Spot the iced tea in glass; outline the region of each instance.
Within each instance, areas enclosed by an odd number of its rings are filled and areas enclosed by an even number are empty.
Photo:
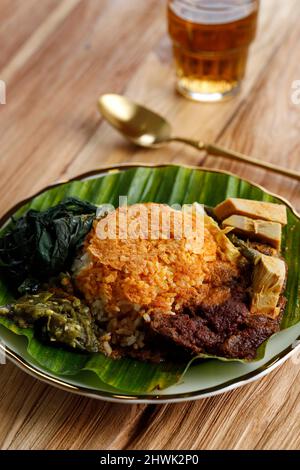
[[[168,0],[168,29],[172,40],[177,76],[177,88],[179,92],[188,97],[200,101],[217,101],[236,94],[239,89],[245,73],[250,43],[255,39],[259,6],[259,0]]]

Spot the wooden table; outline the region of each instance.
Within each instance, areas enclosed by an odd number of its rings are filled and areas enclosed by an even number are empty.
[[[54,181],[107,164],[123,162],[181,162],[229,170],[254,181],[287,198],[300,210],[300,183],[246,166],[202,155],[196,151],[177,144],[155,151],[142,151],[131,147],[99,117],[96,107],[97,96],[108,91],[123,93],[153,108],[167,116],[182,135],[216,141],[240,151],[292,168],[300,170],[300,105],[292,104],[292,82],[300,78],[299,46],[300,40],[300,0],[262,0],[259,31],[251,53],[247,76],[242,93],[235,100],[213,105],[195,104],[175,95],[171,51],[165,23],[165,0],[25,0],[1,0],[0,5],[0,78],[7,84],[7,105],[0,105],[1,214],[14,203]],[[264,379],[233,392],[196,402],[164,406],[145,406],[115,405],[71,395],[34,380],[9,363],[0,367],[0,396],[1,400],[0,441],[3,449],[233,449],[291,449],[300,447],[300,367],[291,360]]]

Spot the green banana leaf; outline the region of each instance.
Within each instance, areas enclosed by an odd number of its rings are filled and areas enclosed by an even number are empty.
[[[154,168],[137,167],[117,172],[110,172],[94,178],[68,182],[47,190],[33,198],[13,215],[19,217],[31,208],[42,210],[54,205],[68,196],[75,196],[96,204],[108,203],[118,207],[119,196],[128,196],[128,204],[139,202],[150,202],[188,204],[196,201],[209,206],[214,206],[229,196],[273,202],[282,202],[259,188],[232,175],[177,166],[166,166]],[[14,333],[26,337],[28,353],[39,366],[59,376],[74,376],[83,370],[93,371],[99,378],[99,386],[104,383],[122,391],[140,393],[145,393],[156,389],[162,389],[178,382],[195,360],[187,364],[173,363],[151,364],[127,358],[115,360],[108,358],[101,354],[84,354],[42,344],[34,335],[32,329],[21,329],[7,319],[0,317],[0,323]],[[289,273],[286,294],[288,301],[287,306],[282,322],[282,329],[290,327],[300,321],[300,307],[298,298],[300,287],[299,249],[300,245],[300,220],[292,210],[288,207],[288,226],[284,230],[282,250],[288,265]],[[14,300],[3,279],[0,283],[0,306]],[[267,342],[258,348],[255,360],[263,359]],[[203,355],[196,358],[202,360],[216,357]],[[224,361],[232,361],[225,358],[215,358]]]

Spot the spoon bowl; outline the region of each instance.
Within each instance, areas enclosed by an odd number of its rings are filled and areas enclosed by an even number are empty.
[[[171,126],[163,117],[144,107],[135,103],[123,96],[115,94],[106,94],[99,97],[98,106],[102,115],[111,125],[117,129],[128,139],[137,145],[145,147],[152,147],[160,145],[170,140],[172,131]]]

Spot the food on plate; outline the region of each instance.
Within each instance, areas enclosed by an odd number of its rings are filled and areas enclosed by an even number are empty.
[[[44,339],[53,342],[57,342],[65,344],[71,347],[90,352],[98,352],[98,342],[95,333],[94,323],[88,307],[77,298],[72,295],[67,295],[65,291],[57,289],[55,291],[49,292],[43,292],[31,295],[27,294],[19,299],[13,304],[0,308],[0,314],[11,317],[20,328],[27,328],[31,326],[36,322],[40,321],[40,332]]]
[[[58,274],[68,267],[87,234],[90,230],[96,213],[97,208],[88,202],[73,198],[68,198],[59,204],[44,211],[30,210],[22,217],[18,219],[13,218],[9,227],[0,238],[0,259],[3,275],[13,288],[18,289],[19,293],[25,293],[33,289],[37,290],[41,281]]]
[[[277,222],[283,225],[287,225],[287,219],[286,208],[284,205],[267,202],[258,201],[235,198],[229,198],[222,202],[215,207],[214,212],[217,218],[221,221],[233,215],[240,215],[249,217],[255,219],[268,220],[266,221]]]
[[[250,309],[251,314],[257,315],[261,314],[275,319],[280,313],[280,296],[283,290],[286,278],[286,266],[283,260],[273,256],[267,256],[263,254],[258,254],[255,262],[253,271],[252,292],[251,306]]]
[[[23,294],[20,298],[0,309],[0,315],[7,317],[23,328],[34,328],[35,333],[51,344],[93,353],[102,353],[113,358],[128,356],[147,361],[177,360],[183,357],[212,356],[234,359],[254,360],[259,346],[279,329],[285,305],[284,291],[287,274],[286,264],[279,253],[282,226],[286,221],[286,206],[231,198],[218,205],[214,210],[220,224],[210,216],[212,210],[205,210],[197,203],[175,208],[164,204],[146,203],[120,207],[114,210],[100,209],[87,202],[69,198],[45,211],[30,211],[17,220],[13,220],[0,239],[0,257],[2,277],[8,279],[15,293]]]
[[[256,219],[251,219],[251,218],[239,215],[233,215],[222,221],[222,227],[227,228],[231,228],[232,232],[247,238],[263,242],[269,244],[279,251],[281,242],[282,227],[280,223]]]
[[[151,204],[143,205],[139,204],[117,210],[95,224],[84,245],[82,256],[75,264],[74,280],[77,287],[81,292],[99,321],[103,324],[105,344],[127,346],[139,349],[144,346],[147,326],[151,329],[151,321],[159,313],[167,316],[178,315],[186,308],[191,309],[202,304],[221,304],[230,297],[230,289],[240,275],[242,267],[242,258],[238,250],[220,229],[217,224],[203,213],[197,212],[185,215],[186,228],[195,226],[196,213],[202,222],[204,234],[200,226],[198,234],[192,230],[178,238],[175,237],[175,230],[183,221],[184,211],[175,210],[165,205]],[[100,226],[109,223],[109,219],[117,219],[118,230],[122,216],[126,216],[127,223],[125,229],[139,220],[147,227],[151,225],[156,238],[142,237],[121,239],[119,231],[116,238],[101,239],[98,235]],[[171,220],[169,236],[166,225],[161,222],[163,218]],[[161,217],[154,217],[157,212]]]

